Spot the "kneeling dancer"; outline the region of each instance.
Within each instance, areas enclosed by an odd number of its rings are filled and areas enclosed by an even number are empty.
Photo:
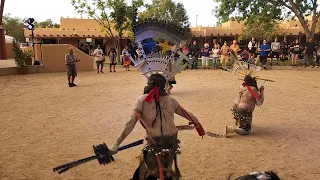
[[[176,100],[168,95],[165,90],[166,79],[160,74],[153,74],[148,79],[148,86],[145,87],[144,94],[137,99],[131,117],[111,148],[110,147],[111,154],[115,154],[123,140],[130,134],[138,120],[145,129],[146,131],[146,139],[147,143],[143,149],[139,167],[136,170],[133,176],[132,180],[144,180],[159,179],[163,180],[166,179],[177,180],[181,176],[177,165],[177,154],[179,154],[179,141],[177,138],[177,134],[178,130],[174,123],[174,115],[175,113],[189,120],[189,124],[194,124],[194,125],[200,136],[204,136],[205,133],[201,125],[195,116],[191,113],[183,109]],[[175,166],[174,171],[172,167],[173,161]]]
[[[263,104],[264,100],[264,86],[260,86],[260,94],[255,78],[254,78],[249,75],[244,76],[244,81],[241,88],[240,88],[238,96],[232,109],[231,108],[233,116],[234,114],[234,118],[236,121],[236,125],[240,125],[237,129],[232,126],[226,126],[226,135],[228,135],[228,133],[232,133],[236,132],[237,134],[244,135],[250,134],[251,130],[252,120],[252,114],[257,104],[259,106]]]

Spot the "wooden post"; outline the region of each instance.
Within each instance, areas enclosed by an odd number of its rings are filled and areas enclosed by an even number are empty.
[[[6,49],[5,44],[6,46],[5,41],[5,37],[3,23],[3,15],[5,0],[1,0],[0,11],[0,59],[7,59]]]

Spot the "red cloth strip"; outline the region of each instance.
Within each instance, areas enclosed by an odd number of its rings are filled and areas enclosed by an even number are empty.
[[[159,168],[159,172],[160,180],[164,180],[164,173],[162,165],[160,159],[159,155],[156,155],[158,167]]]
[[[149,93],[147,97],[146,96],[145,101],[151,103],[153,98],[155,97],[156,98],[156,102],[159,102],[160,100],[159,91],[159,87],[154,87]]]
[[[189,125],[194,124],[194,127],[195,125],[197,131],[200,137],[201,135],[202,137],[202,139],[205,134],[205,132],[202,126],[199,122],[195,122],[187,112],[182,106],[179,106],[179,107],[188,118],[189,122]]]
[[[261,97],[255,93],[251,88],[252,87],[248,87],[250,86],[244,84],[248,90],[255,98],[255,99],[259,99]]]

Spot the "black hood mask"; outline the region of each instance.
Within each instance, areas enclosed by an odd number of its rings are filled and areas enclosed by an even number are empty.
[[[256,88],[258,91],[259,89],[257,85],[256,79],[250,76],[251,75],[247,75],[244,77],[244,81],[243,85],[246,86],[247,85],[248,86],[252,86]]]
[[[158,87],[159,89],[159,94],[160,96],[164,96],[168,94],[166,93],[165,89],[165,86],[167,81],[166,80],[161,74],[155,74],[151,75],[148,79],[148,84],[149,85],[145,86],[144,90],[144,94],[148,94],[154,87]]]

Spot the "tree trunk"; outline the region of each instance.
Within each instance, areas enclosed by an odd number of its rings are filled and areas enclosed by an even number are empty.
[[[5,35],[2,23],[0,21],[0,60],[3,59],[7,59],[7,55],[5,45],[6,47],[5,40]]]
[[[310,37],[314,38],[315,30],[319,19],[319,15],[317,13],[317,9],[318,5],[317,4],[317,0],[314,0],[313,5],[312,20],[311,31],[311,35]]]
[[[5,45],[5,37],[3,25],[2,21],[3,17],[3,13],[4,9],[5,0],[1,0],[0,9],[0,59],[7,59],[7,57]]]
[[[120,64],[120,61],[121,63],[120,58],[122,54],[121,48],[120,45],[120,38],[117,42],[117,49],[118,53],[117,60]]]
[[[4,8],[5,0],[0,0],[1,1],[0,8],[0,23],[2,23],[3,14]]]
[[[291,5],[292,6],[288,8],[293,11],[295,15],[298,19],[300,21],[301,25],[303,28],[305,32],[306,36],[307,39],[314,36],[314,33],[311,33],[310,28],[309,30],[308,24],[304,17],[302,13],[301,14],[293,0],[288,0]]]

